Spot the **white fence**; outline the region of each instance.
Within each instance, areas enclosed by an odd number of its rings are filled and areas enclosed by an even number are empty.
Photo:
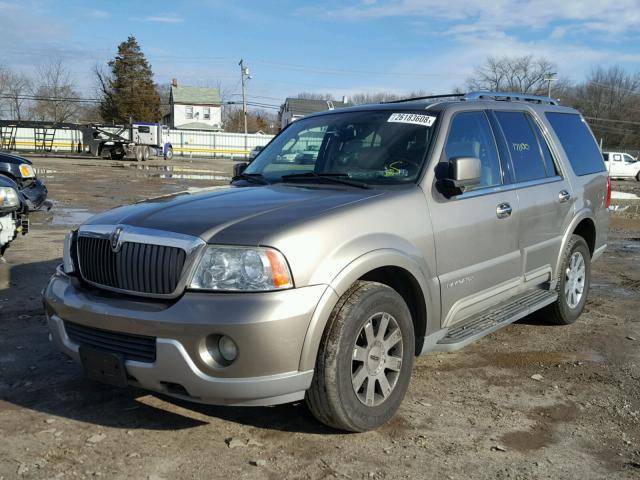
[[[170,130],[170,138],[175,156],[194,157],[244,157],[256,146],[264,146],[274,137],[270,135],[226,133],[197,130]],[[53,152],[61,153],[82,152],[82,135],[79,130],[69,129],[57,129],[52,142],[47,141],[47,146],[50,145]],[[11,149],[23,151],[43,150],[36,145],[35,130],[31,128],[18,128],[15,135],[15,142],[11,144]],[[7,139],[3,137],[3,143],[0,147],[7,148]]]

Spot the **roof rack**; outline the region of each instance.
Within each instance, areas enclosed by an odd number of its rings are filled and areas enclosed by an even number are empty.
[[[470,92],[462,95],[462,100],[476,100],[491,99],[503,101],[518,101],[536,103],[540,104],[559,105],[558,101],[552,98],[522,93],[508,92],[474,91],[476,92]]]
[[[401,103],[413,101],[434,99],[443,98],[459,97],[460,98],[464,97],[467,94],[461,93],[451,93],[453,94],[448,94],[434,95],[415,97],[396,100],[391,101],[381,102],[383,104]]]

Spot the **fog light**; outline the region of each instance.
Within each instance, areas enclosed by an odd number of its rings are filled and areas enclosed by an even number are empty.
[[[237,357],[238,349],[234,341],[229,337],[224,335],[219,338],[218,343],[218,348],[221,356],[225,361],[229,362],[233,362]]]

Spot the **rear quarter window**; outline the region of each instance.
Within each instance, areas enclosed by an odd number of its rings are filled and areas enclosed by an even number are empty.
[[[586,123],[580,115],[567,113],[550,112],[546,112],[545,115],[559,140],[576,175],[581,176],[606,171],[602,155]]]

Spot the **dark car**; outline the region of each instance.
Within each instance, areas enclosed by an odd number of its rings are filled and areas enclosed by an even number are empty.
[[[17,237],[19,233],[26,234],[28,230],[28,209],[26,205],[24,197],[18,190],[17,184],[4,176],[0,175],[0,263],[5,251],[13,240]]]
[[[0,174],[14,181],[25,198],[29,210],[38,210],[44,205],[47,198],[48,190],[42,181],[38,179],[33,168],[31,161],[25,158],[16,155],[0,152]]]

